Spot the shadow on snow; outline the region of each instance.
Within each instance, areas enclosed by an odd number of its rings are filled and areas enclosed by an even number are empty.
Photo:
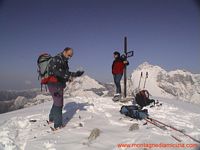
[[[85,106],[89,106],[93,104],[86,103],[82,103],[70,102],[66,104],[65,104],[64,108],[65,112],[63,115],[63,124],[64,124],[66,125],[73,117],[76,113],[77,110],[82,111],[86,111],[87,109],[86,110]]]

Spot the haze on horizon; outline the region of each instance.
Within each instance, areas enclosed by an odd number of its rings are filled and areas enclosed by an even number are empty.
[[[36,62],[37,58],[41,53],[46,52],[55,55],[60,52],[66,47],[70,47],[74,48],[74,56],[70,61],[70,67],[73,72],[80,68],[84,69],[88,75],[102,82],[108,82],[112,81],[111,67],[113,59],[113,51],[118,50],[122,52],[123,48],[123,40],[124,36],[128,36],[128,48],[135,51],[135,56],[129,59],[130,65],[128,68],[129,74],[140,64],[146,61],[152,64],[160,66],[167,70],[185,69],[194,73],[200,73],[200,42],[200,17],[199,0],[127,0],[123,1],[119,0],[83,0],[33,0],[35,1],[20,0],[16,1],[12,0],[0,0],[0,81],[0,90],[13,89],[26,89],[39,87],[39,83],[37,79],[37,69]]]

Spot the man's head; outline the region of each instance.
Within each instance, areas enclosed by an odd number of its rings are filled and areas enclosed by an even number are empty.
[[[73,55],[73,49],[69,47],[66,47],[63,51],[63,55],[67,58],[71,58]]]
[[[115,59],[120,57],[120,53],[116,51],[113,53]]]

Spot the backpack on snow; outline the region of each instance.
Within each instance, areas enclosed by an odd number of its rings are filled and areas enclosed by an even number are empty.
[[[149,92],[146,90],[141,90],[143,91],[139,91],[136,95],[135,99],[137,104],[142,107],[149,105],[148,104],[149,96]]]
[[[146,109],[142,110],[138,108],[138,106],[133,105],[125,106],[125,105],[121,107],[120,112],[121,114],[125,114],[124,115],[132,118],[141,120],[146,118],[150,115],[148,115],[148,110]]]
[[[49,80],[49,62],[51,61],[52,57],[50,54],[44,53],[45,54],[41,54],[38,58],[37,62],[38,70],[38,80],[40,80],[41,84],[41,92],[42,90],[42,86],[47,84]]]

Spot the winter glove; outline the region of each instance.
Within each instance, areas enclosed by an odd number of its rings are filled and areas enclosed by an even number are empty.
[[[127,60],[125,61],[122,62],[126,65],[129,65],[129,63]]]
[[[79,77],[83,75],[84,73],[84,71],[79,71],[75,72],[75,76],[74,74],[75,77]]]

